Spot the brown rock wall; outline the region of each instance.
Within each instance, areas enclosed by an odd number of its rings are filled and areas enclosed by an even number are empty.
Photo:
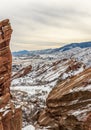
[[[59,83],[57,85],[50,93],[46,101],[46,106],[47,106],[45,110],[40,114],[39,119],[38,121],[40,125],[45,126],[51,126],[52,129],[55,130],[57,129],[56,127],[54,128],[52,127],[56,126],[54,124],[58,125],[58,129],[58,130],[90,130],[91,128],[91,68],[87,68],[89,69],[85,69],[84,71],[77,75]]]
[[[12,65],[12,57],[9,45],[11,37],[12,31],[11,26],[8,19],[1,21],[0,24],[0,130],[21,130],[22,128],[22,112],[20,107],[18,108],[12,103],[11,102],[10,86],[11,82]]]

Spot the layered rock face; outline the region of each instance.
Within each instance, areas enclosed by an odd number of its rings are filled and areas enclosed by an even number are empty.
[[[16,108],[11,100],[10,95],[11,95],[10,92],[11,74],[12,66],[12,59],[11,52],[9,47],[9,43],[11,38],[12,30],[8,19],[1,21],[0,24],[0,130],[21,130],[22,118],[21,120],[22,114],[20,107]]]
[[[47,106],[40,115],[38,121],[40,125],[45,126],[50,126],[51,129],[56,130],[91,130],[91,68],[89,68],[78,74],[77,75],[60,82],[57,85],[50,93],[47,99],[46,104]]]
[[[1,22],[0,23],[0,107],[5,106],[8,101],[10,97],[10,88],[9,90],[10,84],[11,70],[12,66],[11,68],[12,64],[12,58],[9,46],[9,44],[11,37],[12,30],[8,19],[5,20]]]

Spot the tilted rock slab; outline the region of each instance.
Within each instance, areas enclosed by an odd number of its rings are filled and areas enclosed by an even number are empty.
[[[91,130],[91,68],[87,68],[89,69],[86,69],[82,72],[71,78],[65,79],[67,80],[62,81],[59,83],[57,85],[50,93],[47,99],[46,104],[47,106],[40,115],[39,118],[38,123],[43,126],[49,126],[54,130]]]
[[[9,45],[11,37],[12,31],[11,26],[8,19],[1,21],[0,24],[0,130],[21,130],[22,124],[22,112],[20,107],[14,106],[13,102],[11,100],[10,87],[11,81],[12,65],[12,57]]]
[[[12,80],[23,77],[30,73],[31,69],[32,71],[32,67],[33,66],[29,65],[25,67],[20,70],[12,76]]]

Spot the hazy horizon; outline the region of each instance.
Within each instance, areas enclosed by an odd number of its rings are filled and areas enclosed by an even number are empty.
[[[65,45],[70,43],[79,42],[91,41],[91,35],[90,37],[91,31],[91,1],[87,0],[80,1],[78,0],[45,0],[47,1],[39,0],[12,0],[6,1],[8,0],[4,0],[1,2],[0,13],[0,20],[8,18],[10,19],[10,22],[13,29],[13,32],[11,42],[11,49],[12,51],[25,50],[36,50],[52,48],[57,48]]]
[[[78,42],[64,44],[58,47],[54,48],[48,48],[40,49],[42,48],[38,49],[30,50],[31,49],[22,49],[14,51],[11,52],[13,52],[26,51],[35,51],[39,50],[38,51],[42,50],[53,49],[64,47],[64,46],[72,44],[78,44],[82,43],[91,42],[91,41],[84,41],[86,42],[82,41],[84,42],[80,42],[76,43]]]

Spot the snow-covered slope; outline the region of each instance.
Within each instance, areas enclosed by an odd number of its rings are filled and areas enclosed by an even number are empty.
[[[39,55],[43,54],[41,55],[48,54],[53,54],[54,53],[67,51],[71,49],[79,47],[80,48],[87,48],[91,47],[91,41],[87,42],[77,43],[74,43],[68,44],[62,47],[53,49],[37,50],[33,51],[29,51],[25,50],[16,52],[12,52],[13,56],[17,56],[15,57],[20,56],[30,56],[35,55]]]
[[[13,75],[15,75],[16,74],[16,76],[13,80],[11,85],[11,89],[13,94],[13,98],[14,98],[16,102],[15,103],[19,105],[18,102],[21,102],[23,113],[23,127],[31,124],[36,128],[36,124],[35,126],[40,111],[45,108],[45,105],[46,99],[49,93],[56,85],[64,80],[65,82],[66,78],[68,81],[73,76],[78,75],[86,68],[91,67],[91,48],[84,48],[82,49],[78,47],[62,52],[57,52],[54,54],[50,54],[31,56],[13,57],[13,68],[12,66],[13,71]],[[18,75],[17,77],[17,73],[21,72],[22,73],[24,69],[29,68],[27,67],[31,65],[32,66],[32,70],[26,72],[28,72],[27,74],[20,77]]]
[[[89,130],[91,127],[91,67],[87,69],[86,69],[82,72],[73,77],[68,80],[68,79],[64,81],[59,82],[56,86],[50,93],[46,101],[46,107],[44,111],[40,113],[39,119],[38,121],[40,125],[46,126],[50,126],[52,130],[53,126],[55,129],[59,128],[63,130]],[[56,124],[56,126],[52,125],[55,124]]]
[[[30,126],[27,126],[21,130],[35,130],[35,129],[32,125],[28,125]]]

